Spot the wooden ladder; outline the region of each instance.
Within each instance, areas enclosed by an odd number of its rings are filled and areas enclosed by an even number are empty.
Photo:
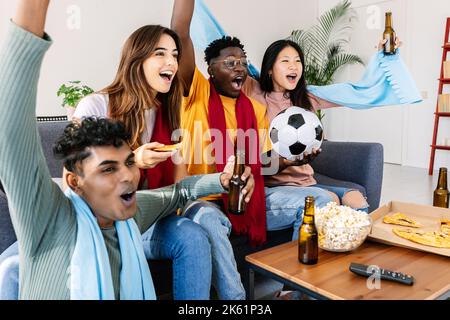
[[[434,130],[432,143],[431,148],[431,152],[429,168],[429,175],[433,175],[434,164],[435,158],[436,150],[450,150],[450,146],[439,145],[437,144],[438,130],[439,122],[441,117],[450,117],[450,111],[444,112],[440,110],[439,105],[439,96],[443,93],[443,89],[444,85],[450,84],[450,77],[447,73],[447,78],[444,77],[444,63],[447,58],[447,53],[450,52],[450,42],[449,38],[450,28],[450,18],[447,18],[446,28],[444,41],[443,48],[443,52],[441,64],[441,71],[439,80],[438,95],[438,100],[436,108]]]

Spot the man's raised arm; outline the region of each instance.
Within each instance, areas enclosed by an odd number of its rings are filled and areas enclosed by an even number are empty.
[[[7,196],[12,220],[23,254],[33,254],[34,250],[39,244],[45,231],[63,206],[68,203],[63,194],[56,185],[52,182],[42,150],[36,127],[36,102],[38,82],[41,66],[44,56],[51,44],[50,40],[44,36],[44,27],[46,14],[50,0],[19,0],[17,13],[10,25],[6,40],[0,51],[0,177]]]
[[[188,96],[194,73],[195,65],[195,54],[193,44],[190,35],[190,26],[193,14],[195,2],[194,0],[174,0],[174,4],[171,22],[171,27],[180,37],[182,44],[182,55],[179,67],[179,71],[184,87],[184,95]]]
[[[20,0],[18,4],[18,8],[15,16],[13,20],[18,26],[32,33],[41,38],[43,37],[46,18],[46,16],[50,0]]]

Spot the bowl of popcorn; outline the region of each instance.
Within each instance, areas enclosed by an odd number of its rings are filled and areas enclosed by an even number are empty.
[[[346,206],[340,206],[333,202],[329,202],[326,206],[319,209],[316,207],[315,222],[319,237],[319,247],[324,250],[336,252],[344,252],[351,251],[359,247],[365,240],[371,231],[372,223],[370,217],[366,212],[358,211]]]

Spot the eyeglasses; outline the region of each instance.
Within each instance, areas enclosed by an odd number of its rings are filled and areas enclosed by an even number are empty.
[[[239,63],[242,67],[247,69],[249,64],[247,58],[243,57],[239,59],[226,58],[228,59],[214,61],[212,64],[220,62],[223,62],[224,66],[229,69],[232,70],[236,68]]]

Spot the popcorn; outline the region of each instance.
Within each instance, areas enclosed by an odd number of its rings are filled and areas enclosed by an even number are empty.
[[[346,206],[338,206],[335,202],[331,202],[321,209],[315,208],[315,222],[319,235],[319,247],[326,250],[343,252],[353,250],[363,243],[371,229],[371,221],[369,215],[364,212],[358,211]]]

